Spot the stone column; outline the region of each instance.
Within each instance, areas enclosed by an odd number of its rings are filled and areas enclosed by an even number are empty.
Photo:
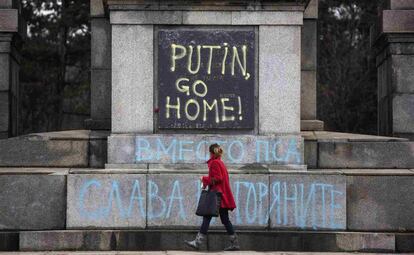
[[[108,13],[105,4],[106,1],[100,0],[90,0],[91,30],[91,119],[85,120],[85,125],[87,129],[98,130],[110,130],[111,126],[111,27],[109,21]]]
[[[302,49],[301,72],[301,130],[308,131],[323,130],[324,125],[323,121],[317,120],[317,38],[318,4],[319,0],[311,0],[304,13],[304,23],[302,29]]]
[[[19,56],[16,47],[19,41],[19,28],[18,24],[19,14],[19,1],[5,0],[0,1],[0,139],[18,135],[19,89]]]
[[[414,43],[414,1],[389,0],[384,3],[383,9],[380,12],[378,24],[372,30],[372,43],[377,55],[378,85],[378,133],[381,135],[396,136],[414,139]]]

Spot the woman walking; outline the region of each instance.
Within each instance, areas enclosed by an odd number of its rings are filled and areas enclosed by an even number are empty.
[[[214,190],[221,193],[221,202],[219,212],[220,218],[222,223],[225,227],[230,239],[230,246],[225,248],[226,251],[236,250],[240,249],[237,236],[231,223],[229,217],[229,212],[236,208],[235,201],[231,190],[227,168],[221,159],[223,152],[222,148],[217,144],[213,144],[209,146],[210,158],[207,162],[209,171],[208,176],[203,176],[199,179],[203,182],[203,188],[209,187],[210,190]],[[199,249],[201,245],[205,242],[208,230],[212,216],[203,216],[203,221],[198,234],[194,240],[185,242],[187,245],[195,249]]]

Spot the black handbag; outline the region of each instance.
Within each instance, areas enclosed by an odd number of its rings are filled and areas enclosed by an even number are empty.
[[[222,194],[221,193],[214,190],[207,189],[203,189],[201,193],[196,212],[196,215],[201,216],[207,216],[218,217],[219,215],[219,211],[221,203],[221,198]]]

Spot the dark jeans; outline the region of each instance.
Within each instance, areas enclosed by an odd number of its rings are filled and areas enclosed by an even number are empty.
[[[220,208],[219,213],[222,224],[224,225],[229,235],[234,235],[235,232],[234,231],[232,223],[230,221],[228,212],[229,210],[228,209]],[[207,234],[210,223],[210,222],[212,218],[211,216],[205,216],[204,215],[203,220],[200,230],[200,234],[201,233],[206,235]]]

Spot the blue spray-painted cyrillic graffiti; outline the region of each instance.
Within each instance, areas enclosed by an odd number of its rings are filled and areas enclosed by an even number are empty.
[[[85,182],[81,188],[79,193],[78,206],[79,213],[82,217],[96,221],[97,220],[102,220],[109,217],[112,214],[116,214],[123,219],[127,219],[137,212],[139,212],[141,217],[146,217],[144,202],[146,198],[142,196],[139,180],[134,180],[132,191],[129,197],[129,203],[127,207],[124,206],[123,202],[126,197],[120,193],[120,189],[118,181],[115,180],[111,182],[108,194],[102,194],[102,190],[106,188],[99,180],[92,179]],[[92,210],[86,209],[86,205],[90,204],[90,200],[96,200],[101,201],[101,204]],[[129,208],[126,211],[125,208]]]
[[[345,188],[330,183],[320,182],[301,183],[282,180],[274,180],[269,184],[262,181],[234,180],[232,186],[237,206],[234,212],[234,224],[239,225],[265,225],[269,224],[273,227],[287,227],[319,229],[345,229],[345,221],[338,217],[345,214]],[[138,179],[130,180],[126,183],[117,180],[103,181],[96,179],[86,179],[79,188],[77,206],[78,213],[84,220],[97,221],[103,221],[115,216],[120,219],[129,220],[139,218],[146,218],[148,222],[162,220],[168,220],[185,222],[193,217],[201,190],[199,181],[185,181],[173,178],[166,187],[165,181],[161,183],[156,179],[150,179],[146,181],[146,192]],[[195,224],[200,224],[198,220]]]
[[[147,199],[148,207],[148,211],[147,216],[148,220],[161,217],[165,214],[166,208],[166,203],[163,198],[161,198],[158,194],[159,189],[157,184],[149,179],[148,184],[148,201]],[[158,212],[154,213],[154,205],[153,205],[157,200],[158,202],[159,207]]]
[[[135,159],[136,163],[182,163],[203,163],[209,158],[208,145],[214,143],[220,144],[226,152],[224,156],[226,161],[231,164],[259,163],[264,164],[303,164],[302,148],[302,144],[301,140],[295,137],[290,138],[270,137],[266,137],[260,138],[253,136],[243,139],[228,139],[224,140],[211,138],[201,139],[202,138],[193,139],[180,137],[176,138],[168,137],[147,137],[137,136],[135,143]]]

